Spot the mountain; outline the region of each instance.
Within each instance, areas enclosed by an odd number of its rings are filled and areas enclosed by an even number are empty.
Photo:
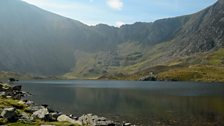
[[[185,54],[188,53],[203,52],[208,51],[212,49],[216,49],[224,46],[224,1],[220,0],[212,6],[204,10],[192,15],[191,16],[188,22],[186,22],[182,29],[179,32],[175,38],[176,43],[177,42],[179,41],[180,42],[176,45],[180,47],[175,47],[173,48],[178,48],[180,52]]]
[[[51,75],[55,75],[64,73],[69,71],[73,67],[75,63],[74,50],[80,48],[85,51],[85,50],[89,50],[93,51],[100,50],[100,46],[95,46],[101,41],[101,37],[95,32],[91,30],[88,26],[81,23],[77,21],[66,18],[43,10],[34,6],[28,4],[19,0],[0,0],[0,14],[1,18],[0,23],[0,44],[1,42],[0,51],[0,60],[2,61],[0,64],[0,69],[6,71],[15,71],[23,73],[29,73]],[[102,42],[101,47],[105,46]]]
[[[88,26],[78,21],[70,19],[51,13],[19,0],[0,0],[0,61],[0,71],[7,71],[30,74],[37,75],[46,75],[61,76],[72,79],[77,78],[96,78],[100,77],[111,78],[111,76],[121,76],[127,77],[135,74],[143,76],[157,66],[162,65],[166,67],[162,72],[166,71],[170,65],[187,67],[191,65],[199,64],[203,64],[201,57],[211,55],[224,46],[224,0],[219,0],[213,5],[197,13],[189,15],[158,20],[150,23],[139,22],[129,25],[124,25],[119,28],[102,24],[94,26]],[[156,72],[161,72],[158,68]]]

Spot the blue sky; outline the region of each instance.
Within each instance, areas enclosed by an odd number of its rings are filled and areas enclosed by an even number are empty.
[[[189,14],[194,13],[207,7],[212,4],[216,2],[216,0],[22,0],[37,6],[44,9],[58,14],[67,17],[77,20],[89,25],[94,25],[102,23],[115,26],[119,26],[123,24],[131,24],[135,22],[150,22],[154,21],[158,19],[172,17]]]

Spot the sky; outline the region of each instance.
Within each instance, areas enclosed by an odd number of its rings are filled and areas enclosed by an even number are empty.
[[[136,22],[152,22],[158,19],[173,17],[190,14],[194,13],[203,9],[211,5],[217,1],[215,0],[22,0],[24,1],[54,13],[70,18],[80,21],[88,25],[95,25],[101,23],[119,27],[124,24],[132,24]]]

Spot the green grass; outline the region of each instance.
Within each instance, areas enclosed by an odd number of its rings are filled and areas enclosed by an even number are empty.
[[[25,109],[26,105],[24,104],[19,103],[19,100],[10,99],[8,98],[4,98],[0,97],[0,108],[9,107],[13,107],[23,110],[21,109]]]
[[[7,123],[7,120],[2,118],[0,118],[0,125],[3,125]]]
[[[224,63],[224,49],[222,48],[218,50],[213,53],[211,53],[211,54],[207,56],[207,60],[209,61],[209,64],[214,65],[223,65]]]
[[[224,82],[224,67],[213,66],[203,65],[195,65],[191,66],[182,68],[173,69],[163,72],[159,73],[158,76],[159,80],[170,80],[187,81],[196,81],[213,82]]]

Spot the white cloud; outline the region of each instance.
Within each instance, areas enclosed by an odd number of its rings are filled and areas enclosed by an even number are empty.
[[[123,8],[123,4],[122,0],[107,0],[107,4],[112,8],[116,10],[121,10]]]
[[[117,21],[116,23],[116,27],[120,27],[125,24],[125,23],[121,21]]]

